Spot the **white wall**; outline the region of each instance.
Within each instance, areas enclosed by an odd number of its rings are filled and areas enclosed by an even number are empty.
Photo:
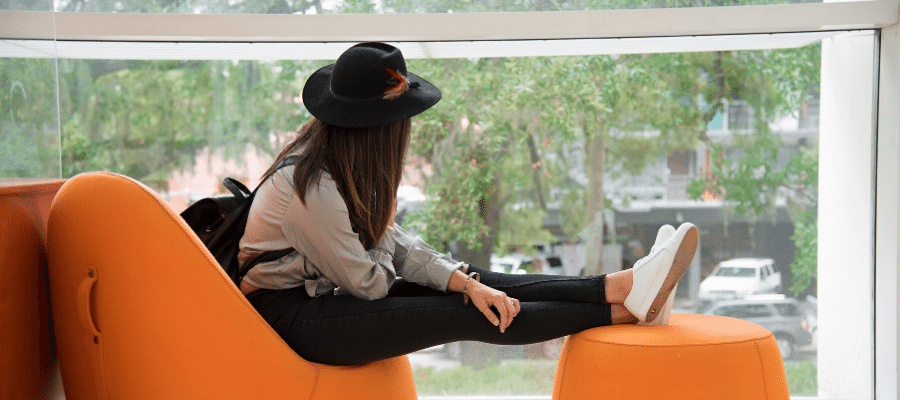
[[[818,248],[819,331],[818,336],[818,385],[820,398],[869,399],[873,398],[873,312],[872,289],[873,285],[874,162],[873,80],[875,35],[870,31],[845,33],[823,41],[822,48],[820,146],[820,164]]]

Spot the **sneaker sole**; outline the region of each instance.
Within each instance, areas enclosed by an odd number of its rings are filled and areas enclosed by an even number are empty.
[[[692,227],[685,235],[675,255],[673,264],[668,273],[659,292],[650,307],[648,312],[645,317],[646,322],[651,322],[659,316],[667,300],[669,295],[677,284],[682,276],[690,266],[695,254],[699,239],[698,231],[696,227]]]

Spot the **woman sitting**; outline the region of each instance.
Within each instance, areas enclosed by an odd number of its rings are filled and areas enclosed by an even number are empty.
[[[699,239],[696,227],[688,222],[677,229],[667,225],[660,229],[651,253],[637,262],[633,269],[605,275],[581,277],[500,274],[464,264],[438,252],[394,223],[396,195],[410,138],[410,118],[435,105],[442,97],[438,88],[408,71],[400,50],[383,43],[361,43],[346,50],[335,63],[314,72],[303,87],[303,103],[314,117],[299,129],[297,137],[279,153],[257,193],[241,243],[241,262],[265,251],[292,248],[297,251],[274,261],[259,264],[250,269],[239,286],[253,306],[298,354],[309,361],[334,365],[355,365],[398,356],[444,343],[466,340],[508,345],[541,342],[600,326],[629,323],[666,324],[671,311],[675,286],[692,260]]]

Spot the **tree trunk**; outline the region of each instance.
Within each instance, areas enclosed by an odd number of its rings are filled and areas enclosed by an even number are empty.
[[[532,176],[536,194],[541,210],[546,211],[548,210],[547,203],[544,197],[544,193],[541,182],[541,172],[545,170],[541,164],[541,160],[537,150],[537,145],[534,136],[530,132],[527,136],[528,140],[529,153],[531,158],[532,168]]]
[[[490,257],[493,251],[493,247],[498,230],[500,211],[502,207],[499,190],[484,197],[479,200],[481,211],[480,215],[487,226],[488,232],[486,237],[482,240],[480,249],[471,248],[463,243],[458,243],[456,258],[475,266],[486,269],[490,269]],[[500,347],[492,344],[465,341],[460,343],[460,360],[463,365],[468,365],[477,370],[482,369],[489,364],[499,364],[500,358]],[[499,183],[495,180],[493,187],[497,187]]]
[[[584,275],[595,275],[609,272],[602,269],[602,258],[604,231],[603,211],[605,207],[604,179],[605,167],[605,136],[601,133],[591,134],[585,127],[585,131],[589,163],[589,187],[588,200],[590,204],[587,217],[591,220],[588,230],[586,246]]]
[[[477,249],[471,248],[464,243],[458,242],[456,258],[472,265],[486,269],[490,269],[490,257],[493,252],[493,248],[498,230],[499,217],[502,206],[499,191],[485,196],[478,201],[481,209],[480,215],[488,229],[487,236],[481,240],[481,248]],[[493,185],[495,188],[500,183],[495,179]]]

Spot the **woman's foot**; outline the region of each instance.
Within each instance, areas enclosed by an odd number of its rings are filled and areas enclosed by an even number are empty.
[[[632,268],[618,272],[608,274],[606,278],[606,288],[607,302],[611,304],[623,304],[626,298],[630,292],[632,287],[633,279]],[[673,226],[666,224],[659,229],[654,243],[651,249],[651,253],[658,250],[667,240],[675,234],[676,230]]]
[[[675,287],[693,259],[699,239],[697,228],[692,223],[683,223],[673,235],[661,244],[655,244],[650,254],[638,261],[632,269],[633,277],[632,287],[623,305],[643,323],[652,323],[662,315]],[[662,227],[658,237],[666,235]]]

